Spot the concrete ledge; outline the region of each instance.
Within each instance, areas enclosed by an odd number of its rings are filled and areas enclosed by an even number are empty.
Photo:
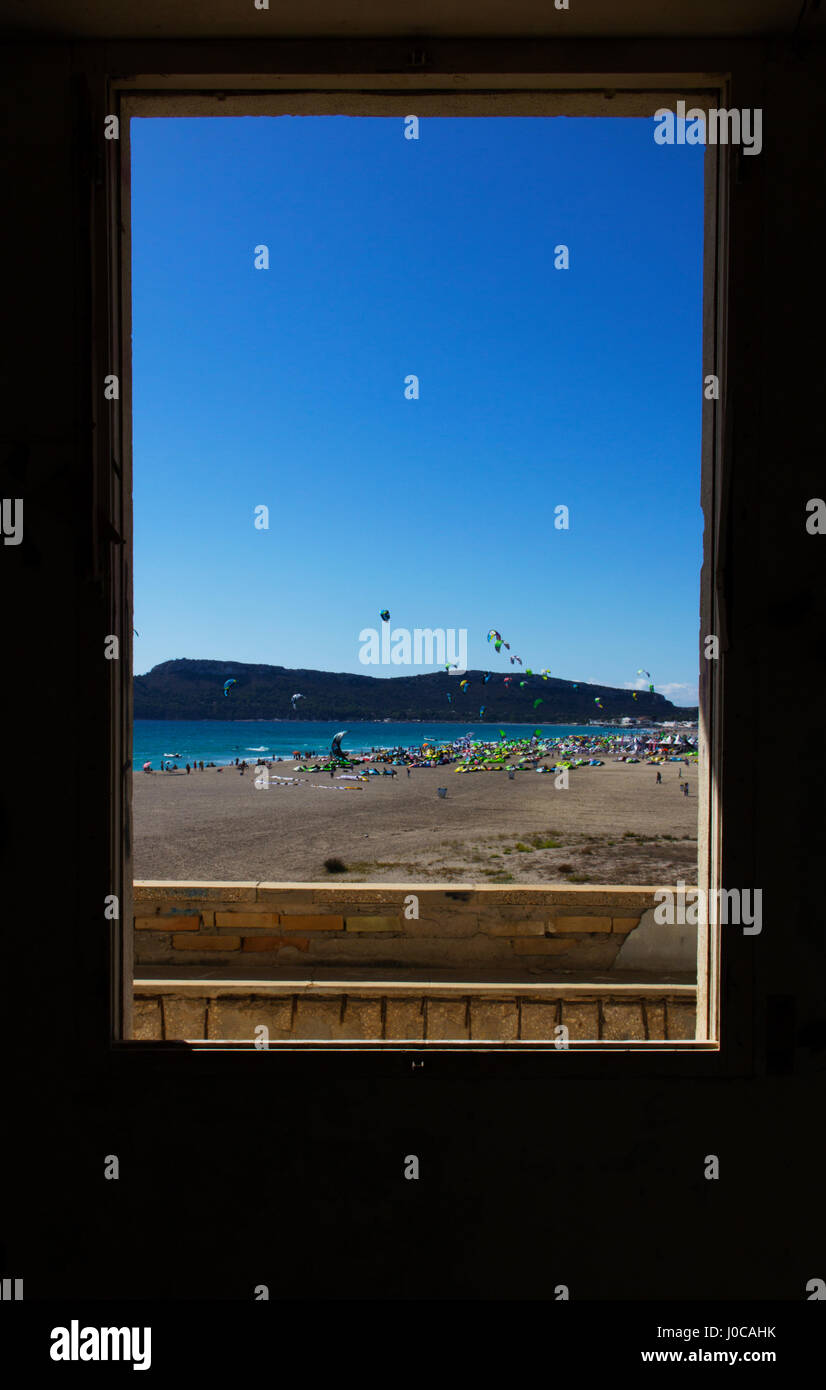
[[[494,903],[568,906],[579,912],[583,906],[601,906],[609,903],[615,907],[655,906],[654,893],[668,889],[673,892],[675,885],[559,885],[546,888],[471,884],[389,883],[344,887],[328,882],[293,883],[253,882],[135,880],[133,889],[135,905],[174,898],[202,902],[255,902],[264,905],[276,898],[292,904],[341,902],[392,903],[401,908],[407,895],[413,894],[430,902],[447,901],[455,904],[452,894],[461,894],[464,901],[475,900],[488,906]],[[697,891],[695,886],[687,885],[685,892]]]
[[[257,978],[195,979],[143,977],[134,980],[134,994],[149,997],[166,994],[214,997],[224,994],[252,994],[266,997],[297,993],[377,995],[407,995],[429,993],[450,995],[470,993],[481,996],[502,996],[526,995],[556,998],[603,998],[609,996],[621,1000],[626,997],[655,999],[669,997],[690,1002],[696,1001],[696,985],[690,983],[650,984],[602,982],[589,983],[539,982],[532,980],[477,981],[472,979],[444,981],[434,980],[411,981],[334,979],[312,980],[305,977],[265,982]]]

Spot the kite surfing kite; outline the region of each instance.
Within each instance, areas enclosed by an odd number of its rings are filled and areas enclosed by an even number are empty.
[[[484,716],[486,707],[485,706],[481,706],[479,712],[480,717]]]
[[[229,678],[224,684],[223,691],[224,697],[228,696],[230,686],[238,682],[233,678]]]
[[[492,674],[491,672],[488,672],[483,675],[483,683],[488,683],[491,678]]]
[[[533,703],[533,708],[536,709],[543,701],[541,697],[536,699]]]
[[[460,688],[464,690],[468,687],[469,683],[468,679],[464,679],[464,680],[460,682]]]
[[[385,622],[389,622],[390,618],[390,613],[388,609],[383,609],[380,613],[380,618]]]
[[[518,656],[512,656],[510,659],[511,664],[518,662],[519,665],[522,666],[522,659]]]
[[[487,638],[488,642],[495,641],[501,642],[503,640],[500,633],[496,629],[492,629],[487,633]]]
[[[342,751],[341,746],[341,740],[348,731],[344,730],[337,733],[333,736],[331,747],[331,753],[333,757],[342,758],[346,756]]]
[[[303,698],[305,698],[303,694],[299,693],[294,693],[291,698],[291,705],[293,710],[295,710],[297,701]]]

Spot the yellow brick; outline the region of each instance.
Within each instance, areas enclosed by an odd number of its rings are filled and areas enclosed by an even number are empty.
[[[140,930],[169,931],[197,931],[201,924],[199,915],[176,915],[166,916],[156,915],[147,917],[143,916],[135,917],[135,929]]]
[[[303,915],[280,914],[279,926],[282,931],[320,931],[337,932],[344,930],[344,920],[342,916],[333,914]]]
[[[522,937],[531,936],[544,937],[546,926],[545,918],[533,921],[527,920],[515,921],[487,921],[480,918],[479,929],[484,935],[499,937]]]
[[[309,939],[292,936],[288,937],[270,935],[244,936],[242,950],[247,951],[267,952],[276,951],[286,946],[293,947],[306,952],[309,948]]]
[[[640,921],[640,917],[622,916],[622,917],[612,917],[612,930],[615,932],[628,933],[637,927]]]
[[[518,1028],[518,1007],[515,999],[501,1000],[473,999],[471,1003],[471,1036],[475,1039],[509,1040],[517,1038]]]
[[[163,1040],[160,1006],[160,1001],[156,998],[144,999],[136,998],[133,1007],[133,1017],[132,1040]]]
[[[260,913],[247,911],[231,911],[227,912],[215,911],[215,926],[219,928],[223,927],[236,928],[275,928],[278,924],[278,914],[265,912]]]
[[[418,998],[405,999],[388,997],[386,1005],[385,1035],[386,1039],[421,1039],[423,1035],[423,1013],[422,1000]]]
[[[231,935],[219,935],[211,936],[201,935],[193,937],[173,935],[172,944],[174,949],[217,951],[227,951],[240,950],[241,944],[241,936]]]
[[[610,1040],[641,1040],[645,1038],[642,1003],[622,1003],[612,1002],[603,1004],[603,1038]]]
[[[574,1003],[567,1001],[563,1001],[562,1010],[562,1023],[568,1028],[570,1038],[596,1040],[599,1036],[599,1024],[598,1007],[596,1003]]]
[[[696,1005],[692,1003],[676,1002],[669,1000],[667,1004],[667,1035],[669,1039],[695,1039],[697,1028],[697,1018]]]
[[[552,928],[556,934],[564,934],[582,932],[588,933],[605,932],[610,932],[612,919],[607,916],[593,916],[557,915],[553,921]]]
[[[526,1040],[553,1041],[555,1037],[555,1030],[558,1007],[557,1000],[544,1002],[536,1001],[524,1001],[521,1010],[522,1022],[521,1037]]]
[[[431,1040],[435,1039],[446,1040],[467,1039],[469,1035],[469,1024],[467,1004],[465,1000],[451,1000],[439,998],[428,999],[426,1012],[427,1028],[427,1038]]]
[[[645,1006],[648,1029],[648,1038],[653,1039],[665,1039],[666,1035],[665,1024],[665,1009],[664,1002],[647,1000]]]
[[[362,916],[346,917],[346,931],[353,933],[399,932],[401,928],[401,920],[396,917],[362,915]]]

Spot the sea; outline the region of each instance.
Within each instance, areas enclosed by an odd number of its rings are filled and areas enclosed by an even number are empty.
[[[343,753],[365,753],[373,748],[418,747],[425,741],[450,742],[468,733],[475,739],[498,740],[501,728],[508,739],[528,738],[537,730],[542,737],[563,737],[571,734],[598,735],[632,731],[619,729],[615,726],[514,724],[479,721],[462,724],[455,722],[354,722],[296,721],[154,720],[134,720],[133,749],[133,770],[139,770],[149,761],[154,769],[171,760],[181,765],[198,761],[223,766],[239,761],[255,762],[257,758],[290,758],[296,749],[303,755],[324,755],[330,751],[333,735],[347,729],[341,743]]]

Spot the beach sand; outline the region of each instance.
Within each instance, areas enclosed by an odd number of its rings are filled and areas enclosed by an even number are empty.
[[[661,884],[696,881],[698,790],[697,767],[666,763],[661,768],[663,785],[656,785],[656,767],[608,762],[603,767],[571,770],[568,790],[556,789],[554,776],[519,771],[511,781],[503,771],[457,775],[453,767],[413,770],[409,779],[402,767],[397,777],[370,778],[367,784],[295,772],[292,762],[275,764],[270,775],[306,777],[300,784],[256,789],[251,766],[241,777],[237,767],[134,775],[134,875],[135,879],[365,882],[562,884],[566,883]],[[335,874],[325,871],[325,858],[340,858],[349,871]],[[682,793],[678,765],[691,788],[688,798]],[[437,787],[447,787],[447,798],[438,797]]]

